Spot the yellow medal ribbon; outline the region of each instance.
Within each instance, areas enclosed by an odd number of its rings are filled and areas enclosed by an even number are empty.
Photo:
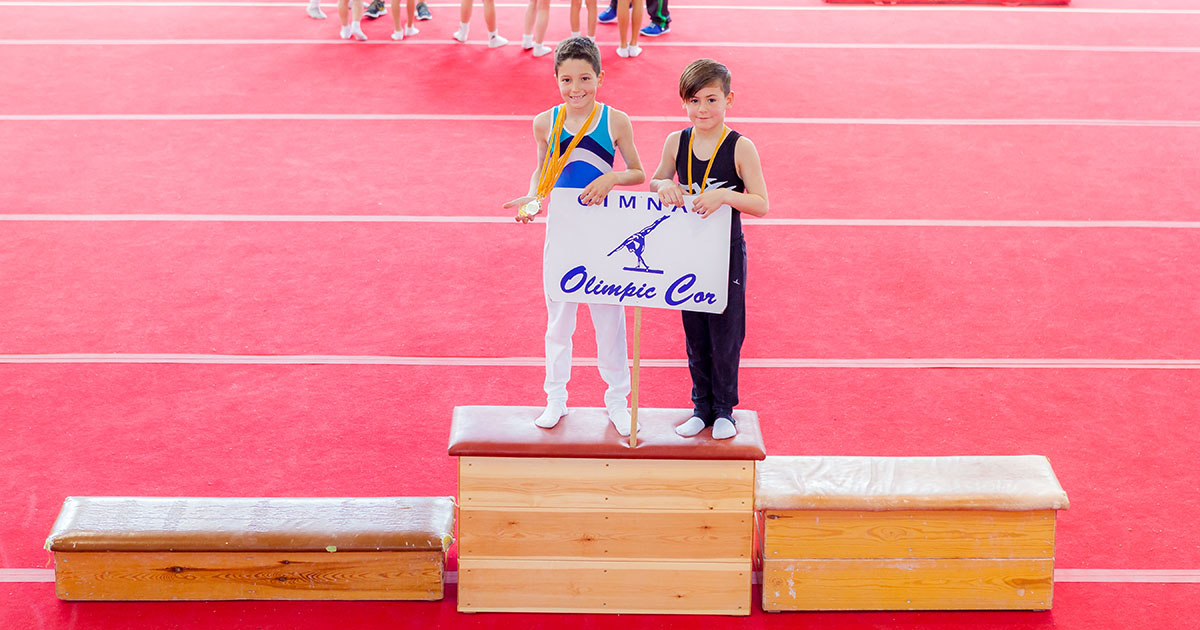
[[[592,109],[580,130],[572,139],[565,151],[561,156],[557,154],[560,145],[562,132],[565,126],[566,112],[559,116],[553,129],[550,140],[550,145],[541,169],[541,174],[536,191],[536,199],[521,207],[520,213],[525,216],[534,216],[542,210],[542,200],[548,197],[558,179],[566,165],[572,152],[587,133],[599,108],[599,104],[594,104]]]
[[[703,193],[707,183],[709,175],[717,154],[722,145],[729,130],[727,126],[723,126],[723,130],[720,138],[709,160],[705,171],[704,178],[701,183],[700,190],[694,194],[699,194]],[[689,153],[688,160],[688,186],[687,193],[691,194],[693,184],[692,173],[692,152],[693,144],[696,133],[694,127],[689,137],[689,144],[688,149]]]

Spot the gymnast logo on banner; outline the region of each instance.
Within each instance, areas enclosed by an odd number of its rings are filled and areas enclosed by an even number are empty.
[[[543,279],[548,296],[555,301],[629,305],[717,313],[724,312],[727,300],[728,266],[731,208],[724,206],[704,220],[690,211],[692,196],[685,197],[686,210],[660,204],[656,193],[612,191],[601,206],[584,206],[577,201],[582,189],[557,188],[550,195]]]

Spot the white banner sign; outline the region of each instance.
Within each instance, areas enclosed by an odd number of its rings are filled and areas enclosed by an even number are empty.
[[[727,302],[731,208],[724,206],[704,220],[690,210],[693,197],[685,197],[687,211],[660,204],[656,193],[612,191],[602,205],[586,206],[579,203],[580,189],[555,188],[550,197],[547,232],[548,245],[544,262],[544,283],[550,299],[557,301],[628,305],[717,313],[723,312]]]

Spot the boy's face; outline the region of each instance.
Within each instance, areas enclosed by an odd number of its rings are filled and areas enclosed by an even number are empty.
[[[581,59],[567,59],[558,66],[556,73],[559,89],[564,101],[568,107],[585,111],[590,110],[595,102],[597,89],[601,85],[603,78],[603,71],[597,73],[588,61]]]
[[[683,102],[683,106],[694,127],[699,130],[720,129],[724,124],[726,110],[733,104],[733,91],[726,95],[722,89],[720,83],[711,83]]]

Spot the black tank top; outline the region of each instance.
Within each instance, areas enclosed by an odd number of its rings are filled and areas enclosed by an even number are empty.
[[[730,130],[722,144],[717,150],[705,189],[726,188],[741,193],[745,191],[744,181],[737,174],[735,158],[735,149],[740,133]],[[685,189],[685,194],[694,195],[700,193],[700,182],[708,165],[707,160],[701,160],[694,155],[689,155],[689,141],[694,129],[689,128],[682,131],[676,158],[676,173],[681,186]],[[740,211],[733,209],[730,228],[731,245],[741,243],[744,238],[741,225]],[[691,169],[693,180],[692,189],[688,190],[688,158],[692,161]]]

